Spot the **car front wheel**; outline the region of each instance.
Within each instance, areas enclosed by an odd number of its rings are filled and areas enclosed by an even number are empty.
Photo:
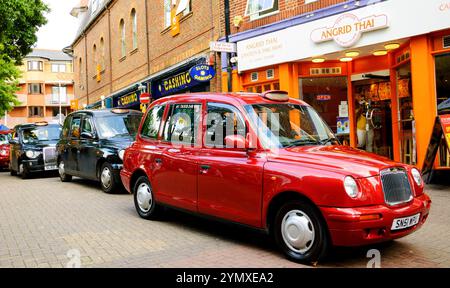
[[[22,179],[28,179],[30,177],[30,173],[27,167],[22,163],[20,163],[19,166],[19,173],[18,173]]]
[[[69,175],[66,173],[65,164],[63,160],[61,160],[58,166],[58,171],[60,178],[62,182],[70,182],[72,179],[72,175]]]
[[[136,182],[133,188],[134,201],[136,210],[140,217],[145,219],[152,220],[157,219],[161,214],[161,208],[156,203],[152,189],[148,179],[146,176],[141,176]]]
[[[310,264],[315,263],[324,258],[329,250],[330,244],[326,225],[316,210],[312,206],[301,201],[292,201],[283,205],[278,211],[273,228],[273,235],[277,244],[288,258],[293,261],[301,263]]]

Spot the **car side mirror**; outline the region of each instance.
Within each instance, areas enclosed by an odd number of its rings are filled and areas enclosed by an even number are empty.
[[[9,144],[14,145],[19,144],[19,142],[18,138],[13,138],[9,140]]]
[[[249,149],[248,141],[245,139],[247,138],[241,135],[229,135],[225,137],[225,146],[226,148],[230,148],[245,149],[245,150]]]
[[[86,139],[92,140],[96,138],[95,137],[93,133],[89,132],[82,132],[80,136],[81,138]]]

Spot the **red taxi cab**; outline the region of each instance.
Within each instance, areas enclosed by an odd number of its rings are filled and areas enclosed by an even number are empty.
[[[10,143],[9,143],[11,132],[10,130],[3,130],[1,131],[0,132],[0,170],[9,168],[10,158]]]
[[[164,206],[245,225],[262,230],[272,235],[281,249],[289,259],[299,262],[313,262],[322,259],[332,246],[357,246],[387,241],[405,236],[417,230],[428,218],[431,200],[424,192],[424,183],[419,172],[416,168],[346,146],[341,146],[329,128],[314,109],[303,101],[289,98],[286,92],[271,91],[264,94],[189,94],[163,98],[152,103],[142,121],[135,143],[125,151],[121,179],[126,189],[133,194],[137,213],[144,219],[156,219]]]

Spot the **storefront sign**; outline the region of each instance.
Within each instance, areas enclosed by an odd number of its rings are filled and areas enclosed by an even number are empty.
[[[445,143],[449,154],[450,152],[450,114],[446,115],[437,116],[436,119],[432,134],[422,169],[422,173],[425,179],[429,182],[430,180],[431,173],[434,163],[439,147],[442,142],[442,136],[444,136],[444,143]]]
[[[220,52],[233,53],[237,52],[237,48],[236,43],[220,42],[210,42],[210,50],[213,51]]]
[[[190,74],[190,70],[188,70],[169,77],[152,83],[152,96],[156,99],[165,96],[170,95],[197,85],[201,84],[201,83],[193,79]]]
[[[327,95],[323,94],[321,95],[317,95],[316,98],[317,101],[327,101],[331,100],[331,95]]]
[[[119,97],[117,100],[117,105],[114,106],[118,107],[122,107],[121,108],[133,106],[139,104],[139,98],[137,92],[134,93]]]
[[[357,43],[363,33],[364,33],[381,29],[388,27],[388,19],[387,15],[375,15],[367,17],[361,19],[357,16],[353,14],[345,14],[337,18],[333,26],[316,29],[311,33],[311,39],[316,43],[320,43],[333,40],[339,45],[343,47],[350,47]]]
[[[191,68],[189,73],[192,78],[193,79],[199,82],[208,82],[212,79],[213,79],[215,75],[215,71],[214,67],[204,64],[200,64]]]
[[[308,59],[316,55],[325,55],[347,50],[339,44],[351,45],[353,41],[358,41],[356,47],[363,47],[411,37],[450,28],[450,17],[445,4],[449,0],[426,0],[412,0],[408,1],[390,0],[359,8],[351,11],[355,18],[350,17],[348,12],[293,26],[273,32],[239,41],[237,45],[239,59],[238,64],[239,71],[245,71],[278,64]],[[319,45],[311,39],[319,41],[324,41]],[[335,37],[340,44],[335,43]],[[444,12],[438,8],[444,9]],[[364,33],[363,37],[359,36]]]

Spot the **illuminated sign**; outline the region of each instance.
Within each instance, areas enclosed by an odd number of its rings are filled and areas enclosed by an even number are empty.
[[[353,14],[345,14],[337,18],[333,26],[316,29],[311,33],[311,38],[315,43],[319,43],[334,40],[339,45],[343,47],[352,47],[361,38],[362,34],[368,32],[386,28],[388,27],[388,19],[387,15],[374,15],[360,19],[359,17]]]
[[[212,79],[213,79],[215,75],[215,71],[214,67],[204,64],[200,64],[191,68],[189,73],[191,77],[195,80],[199,82],[208,82]]]
[[[138,96],[136,92],[118,98],[116,107],[129,107],[138,104],[140,104]]]
[[[331,100],[331,95],[327,95],[324,94],[320,95],[316,95],[317,102],[318,101],[327,101]]]

